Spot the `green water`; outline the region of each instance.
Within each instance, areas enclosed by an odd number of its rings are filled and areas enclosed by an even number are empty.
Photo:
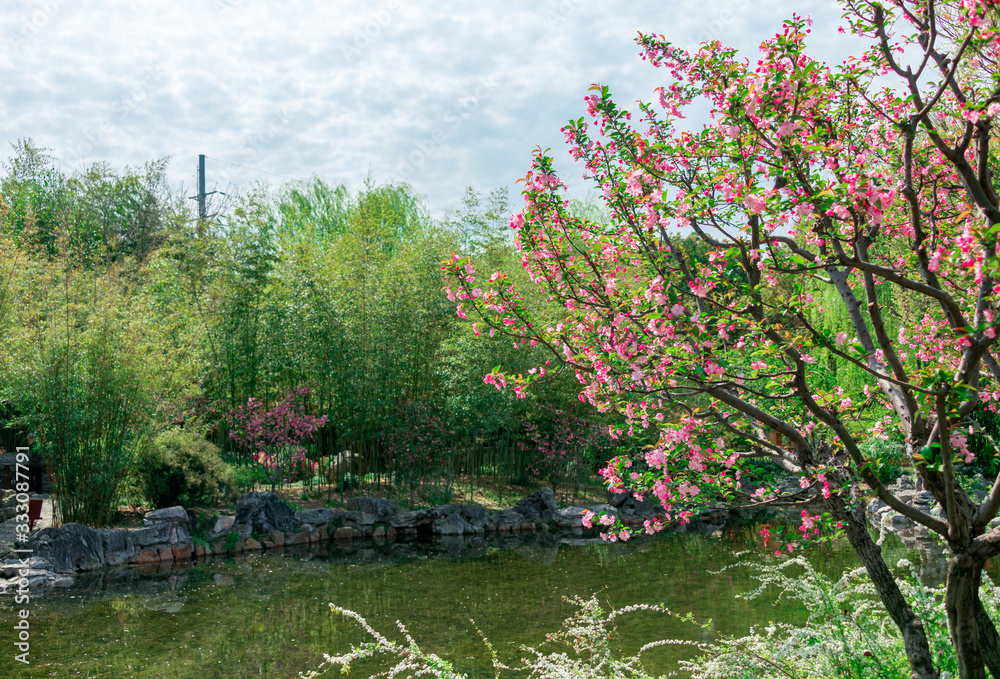
[[[394,620],[402,620],[424,649],[454,661],[459,669],[477,676],[492,676],[488,654],[469,618],[492,640],[502,660],[517,663],[521,643],[537,646],[575,610],[561,597],[599,593],[600,600],[618,607],[639,603],[663,603],[679,613],[692,612],[699,620],[714,619],[720,631],[734,635],[771,620],[800,620],[803,613],[794,604],[738,600],[734,596],[754,588],[748,569],[709,573],[735,561],[733,551],[753,548],[755,560],[769,559],[751,530],[728,530],[722,537],[708,538],[695,534],[670,534],[624,544],[556,544],[551,536],[540,536],[533,545],[514,541],[375,547],[344,549],[324,545],[319,555],[268,554],[209,563],[170,574],[151,575],[124,586],[113,581],[130,573],[109,574],[62,593],[31,600],[31,667],[13,661],[13,601],[0,601],[0,677],[291,677],[318,664],[324,653],[340,653],[364,639],[355,622],[329,612],[330,601],[363,614],[378,630],[396,638]],[[636,614],[622,620],[618,627],[624,651],[634,651],[643,643],[664,637],[712,641],[701,629],[655,614]],[[833,573],[857,566],[848,548],[827,546],[814,549],[810,560]],[[671,670],[676,659],[690,656],[690,648],[668,647],[647,659],[647,668],[657,673]]]

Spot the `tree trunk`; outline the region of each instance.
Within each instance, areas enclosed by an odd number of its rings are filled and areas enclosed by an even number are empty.
[[[911,669],[911,679],[939,679],[939,672],[934,666],[926,634],[921,621],[915,614],[899,589],[895,579],[882,558],[881,549],[868,534],[863,505],[859,504],[854,511],[848,511],[839,496],[833,496],[827,501],[836,518],[844,522],[848,539],[864,566],[885,608],[902,634],[905,650]]]
[[[981,646],[985,663],[991,675],[996,679],[1000,679],[1000,637],[992,620],[983,606],[981,601],[977,596],[976,618]]]
[[[961,679],[986,679],[986,674],[977,618],[977,612],[981,605],[979,598],[979,589],[983,563],[968,554],[959,554],[950,558],[945,597],[945,602],[950,634],[955,652]]]

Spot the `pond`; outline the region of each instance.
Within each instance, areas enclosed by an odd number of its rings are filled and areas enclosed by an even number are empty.
[[[545,534],[519,539],[451,539],[428,543],[340,546],[331,543],[311,552],[260,555],[207,562],[188,569],[138,575],[135,569],[92,576],[68,591],[31,600],[31,667],[13,661],[13,624],[0,629],[0,676],[208,678],[289,677],[316,666],[324,653],[341,653],[365,639],[355,622],[330,612],[329,602],[362,613],[377,630],[398,639],[393,621],[402,620],[423,648],[453,661],[459,670],[477,677],[493,677],[489,654],[469,619],[492,641],[502,661],[517,664],[520,644],[539,646],[576,609],[562,598],[597,593],[602,602],[618,607],[640,603],[664,603],[677,613],[691,612],[701,621],[713,619],[721,632],[738,635],[773,620],[799,621],[804,613],[793,601],[774,605],[774,598],[749,601],[734,598],[754,587],[750,567],[710,573],[735,562],[734,551],[755,550],[743,559],[771,559],[752,528],[726,528],[710,538],[696,533],[672,533],[615,544]],[[643,643],[664,637],[712,641],[708,632],[657,613],[638,613],[618,622],[624,651],[635,651]],[[856,558],[845,544],[812,549],[809,560],[832,574],[856,566]],[[648,657],[647,668],[657,674],[672,669],[676,659],[690,656],[690,647],[669,646]],[[3,620],[14,620],[13,601],[0,601]]]

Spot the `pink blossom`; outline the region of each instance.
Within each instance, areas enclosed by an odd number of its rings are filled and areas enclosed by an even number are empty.
[[[764,210],[766,203],[765,198],[754,194],[750,194],[744,198],[744,204],[751,213],[756,214],[760,214]]]

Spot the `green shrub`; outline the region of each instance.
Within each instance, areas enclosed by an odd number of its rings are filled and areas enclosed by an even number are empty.
[[[694,679],[852,679],[908,679],[911,673],[902,638],[878,599],[874,587],[862,568],[848,572],[835,580],[822,574],[800,557],[777,563],[742,562],[725,568],[751,568],[755,573],[751,577],[761,583],[757,589],[738,598],[755,599],[769,588],[777,588],[782,599],[798,599],[810,614],[805,625],[771,623],[762,630],[753,628],[747,636],[736,638],[720,635],[717,643],[699,644],[702,654],[690,661],[679,661],[680,668]],[[897,584],[923,624],[935,663],[944,676],[957,676],[957,667],[950,641],[942,589],[924,586],[919,579],[919,570],[907,560],[900,560]],[[995,615],[997,589],[984,574],[981,593],[989,615]],[[702,628],[713,632],[710,622]]]
[[[235,482],[240,493],[244,493],[252,491],[257,487],[262,486],[267,486],[271,483],[264,469],[257,465],[250,465],[248,466],[230,467],[234,474]]]
[[[888,485],[893,483],[907,472],[904,466],[908,464],[901,441],[885,440],[872,435],[861,446],[862,452],[881,482]]]
[[[196,434],[179,430],[170,430],[160,435],[143,458],[141,472],[143,492],[147,500],[157,508],[179,505],[187,507],[216,505],[231,500],[237,492],[236,479],[232,469],[223,462],[217,447]]]

